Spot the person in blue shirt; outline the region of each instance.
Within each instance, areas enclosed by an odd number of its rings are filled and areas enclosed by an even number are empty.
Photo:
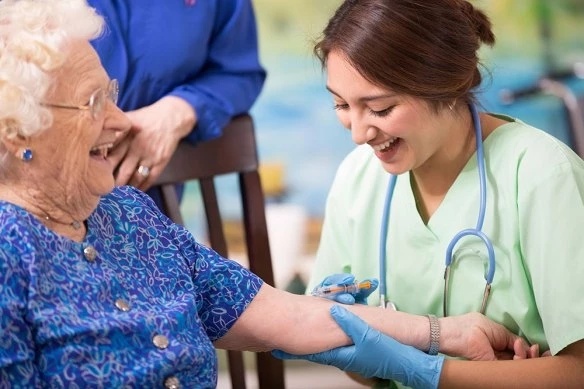
[[[257,35],[254,11],[250,0],[161,1],[157,0],[89,0],[89,4],[104,16],[108,29],[102,36],[92,42],[109,76],[120,81],[119,105],[132,121],[132,129],[120,146],[121,150],[115,154],[121,159],[117,168],[116,185],[130,184],[142,190],[149,189],[166,166],[181,139],[194,143],[209,140],[220,136],[223,128],[233,116],[248,112],[261,91],[266,75],[259,61]],[[147,192],[160,206],[160,195],[156,187]]]

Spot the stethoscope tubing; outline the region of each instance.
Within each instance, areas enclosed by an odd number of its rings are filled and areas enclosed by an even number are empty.
[[[388,228],[391,209],[391,204],[394,190],[396,185],[397,179],[397,175],[391,175],[387,189],[385,199],[381,226],[379,251],[380,255],[379,263],[380,271],[379,280],[380,306],[385,307],[387,287],[386,276],[386,247],[388,232]]]
[[[476,227],[463,230],[456,234],[447,247],[445,264],[444,279],[443,315],[447,317],[448,309],[448,287],[450,279],[451,266],[453,258],[452,251],[460,239],[466,236],[476,236],[481,239],[487,248],[489,263],[487,274],[485,276],[486,284],[482,302],[480,312],[484,314],[487,300],[490,294],[491,287],[494,277],[496,265],[495,254],[493,246],[489,238],[482,230],[484,222],[486,210],[486,173],[481,124],[477,109],[473,104],[469,104],[470,110],[475,131],[476,145],[476,155],[479,175],[480,197],[479,210]],[[386,250],[392,199],[397,180],[397,175],[391,175],[388,185],[386,193],[380,231],[379,262],[379,282],[380,305],[385,308],[386,302],[387,291],[386,270]]]

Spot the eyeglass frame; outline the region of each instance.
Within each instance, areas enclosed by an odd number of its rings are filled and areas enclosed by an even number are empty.
[[[83,105],[70,105],[54,103],[43,103],[42,105],[49,107],[68,109],[85,110],[89,110],[94,120],[95,120],[102,114],[108,99],[116,105],[117,105],[119,94],[119,83],[117,79],[111,79],[108,83],[106,90],[99,88],[92,93],[87,104]],[[99,108],[99,112],[96,112],[96,101],[100,93],[103,93],[104,99],[103,105]]]

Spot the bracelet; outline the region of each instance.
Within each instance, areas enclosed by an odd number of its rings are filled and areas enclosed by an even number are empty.
[[[439,350],[440,326],[437,317],[434,315],[429,314],[427,316],[429,320],[430,326],[430,345],[427,354],[432,355],[437,355]]]

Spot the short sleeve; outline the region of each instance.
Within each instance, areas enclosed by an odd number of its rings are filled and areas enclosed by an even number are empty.
[[[198,297],[198,311],[204,327],[210,339],[214,341],[226,334],[231,327],[242,314],[257,294],[263,282],[259,277],[237,263],[222,257],[211,249],[195,242],[191,242],[189,250],[194,251],[193,260],[191,264],[192,275]]]
[[[567,161],[550,168],[521,175],[535,182],[526,193],[519,192],[518,207],[520,222],[520,243],[527,271],[530,276],[534,295],[549,346],[553,355],[569,345],[584,338],[584,305],[582,301],[584,294],[584,248],[582,242],[582,225],[584,221],[584,169],[581,161],[575,156],[568,155]]]
[[[198,243],[193,236],[186,228],[174,223],[170,219],[160,212],[150,197],[134,188],[125,187],[129,190],[135,191],[134,195],[140,198],[155,212],[163,223],[168,226],[170,232],[180,251],[183,255],[191,271],[197,302],[197,310],[203,326],[211,341],[215,341],[225,335],[255,297],[263,282],[258,276],[234,261],[224,258],[212,249]]]

